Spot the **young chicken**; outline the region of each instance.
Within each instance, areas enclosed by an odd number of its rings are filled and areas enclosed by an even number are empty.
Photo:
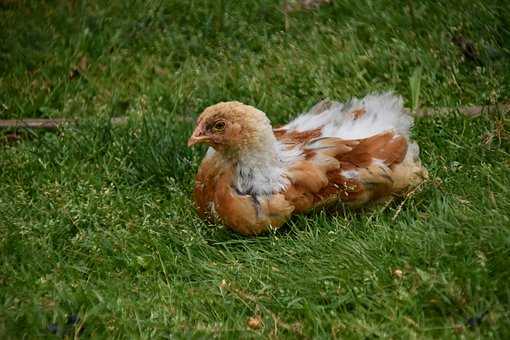
[[[206,142],[210,147],[200,166],[196,179],[194,197],[200,216],[219,221],[229,228],[245,235],[254,235],[279,227],[287,221],[292,214],[306,212],[313,208],[340,202],[349,206],[359,206],[395,194],[406,192],[420,183],[427,177],[427,171],[420,163],[418,145],[410,140],[409,133],[413,118],[404,110],[401,98],[389,93],[365,96],[362,100],[354,99],[346,104],[322,100],[309,111],[282,127],[273,130],[265,113],[251,106],[236,102],[222,102],[206,108],[198,118],[197,126],[188,142],[188,146]]]

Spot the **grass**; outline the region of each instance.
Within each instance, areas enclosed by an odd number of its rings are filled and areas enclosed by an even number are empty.
[[[401,201],[365,211],[336,214],[320,212],[294,218],[284,229],[258,238],[244,238],[198,220],[190,196],[195,172],[204,150],[189,150],[185,145],[194,117],[207,105],[232,98],[260,107],[278,124],[325,97],[343,100],[373,91],[393,90],[403,95],[408,106],[451,107],[497,103],[510,99],[510,6],[502,1],[464,1],[452,2],[336,1],[317,10],[293,13],[288,16],[288,30],[278,1],[37,1],[0,1],[0,117],[82,117],[80,126],[63,128],[57,133],[29,133],[24,142],[0,145],[0,338],[70,337],[99,338],[186,338],[205,337],[358,338],[381,337],[404,338],[508,338],[510,334],[510,156],[510,120],[506,111],[469,118],[456,114],[416,119],[414,134],[422,149],[422,157],[431,174],[431,180],[399,208]],[[481,62],[467,60],[450,39],[457,33],[475,42]],[[128,115],[129,125],[114,128],[108,122],[111,115]],[[247,328],[247,319],[260,315],[260,329]]]

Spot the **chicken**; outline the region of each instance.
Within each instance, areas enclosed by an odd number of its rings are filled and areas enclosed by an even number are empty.
[[[199,215],[206,219],[221,222],[228,228],[245,235],[255,235],[281,226],[294,214],[306,212],[314,208],[341,202],[348,206],[356,207],[397,194],[406,193],[427,178],[427,170],[421,165],[418,146],[409,136],[412,118],[404,109],[401,98],[390,93],[369,95],[361,100],[354,99],[345,104],[325,100],[318,103],[309,111],[282,127],[273,129],[265,113],[251,106],[236,102],[222,102],[206,108],[198,118],[196,128],[188,142],[188,146],[205,143],[210,146],[200,166],[196,178],[194,197]]]

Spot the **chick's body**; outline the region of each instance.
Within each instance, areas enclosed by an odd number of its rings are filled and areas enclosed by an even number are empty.
[[[208,108],[200,115],[195,131],[187,144],[208,143],[210,147],[200,166],[196,179],[194,197],[199,214],[205,218],[218,220],[229,228],[246,235],[255,235],[284,224],[293,213],[305,212],[316,207],[341,202],[350,206],[359,206],[378,199],[407,191],[422,182],[427,176],[427,171],[420,163],[418,146],[410,140],[409,131],[413,120],[403,108],[401,98],[388,93],[368,96],[360,100],[354,99],[346,104],[328,101],[321,101],[309,111],[282,127],[273,130],[265,114],[253,107],[237,102],[219,103]]]

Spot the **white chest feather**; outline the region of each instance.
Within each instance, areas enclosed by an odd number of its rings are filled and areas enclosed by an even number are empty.
[[[269,195],[286,189],[290,183],[286,173],[288,166],[302,157],[301,152],[296,149],[288,149],[276,140],[271,146],[257,152],[251,152],[243,154],[238,160],[235,171],[235,176],[233,185],[240,194]]]

